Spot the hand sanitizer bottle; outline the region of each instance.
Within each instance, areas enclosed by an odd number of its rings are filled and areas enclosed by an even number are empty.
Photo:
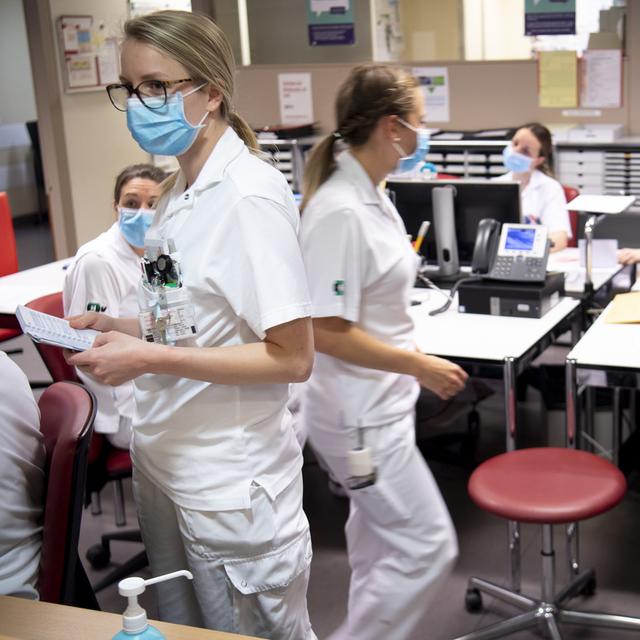
[[[194,579],[190,571],[181,570],[146,580],[139,577],[132,577],[121,580],[118,585],[118,590],[121,595],[128,598],[128,605],[123,615],[123,629],[114,636],[112,640],[165,640],[165,636],[156,628],[148,624],[146,612],[138,603],[138,596],[145,591],[146,586],[183,576],[190,580]]]

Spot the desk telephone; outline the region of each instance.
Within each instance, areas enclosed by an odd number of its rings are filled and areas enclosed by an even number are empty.
[[[474,247],[471,269],[473,274],[477,274],[489,279],[524,282],[544,282],[546,278],[546,269],[550,247],[546,226],[537,225],[504,223],[501,230],[499,221],[486,217],[479,222],[476,240]]]

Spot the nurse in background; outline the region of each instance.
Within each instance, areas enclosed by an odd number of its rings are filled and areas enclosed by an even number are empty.
[[[515,180],[521,184],[521,208],[522,222],[545,225],[548,229],[549,239],[553,241],[552,251],[558,251],[567,247],[568,241],[572,234],[566,199],[562,186],[553,176],[553,153],[551,132],[540,123],[529,123],[518,129],[503,154],[505,167],[510,171],[496,180]]]
[[[433,477],[415,444],[415,404],[422,386],[447,399],[464,387],[467,375],[460,367],[446,360],[422,353],[415,348],[413,323],[408,310],[419,261],[407,237],[402,219],[379,185],[391,171],[407,171],[424,160],[428,138],[423,128],[424,109],[422,96],[415,79],[403,71],[373,64],[356,67],[339,90],[336,105],[337,129],[314,149],[306,168],[301,230],[301,241],[312,301],[316,360],[303,400],[303,414],[312,446],[342,485],[348,488],[350,511],[346,532],[351,577],[347,617],[331,640],[402,640],[413,636],[431,600],[452,568],[457,552],[456,536],[448,511]],[[349,451],[361,444],[371,448],[378,478],[371,487],[350,489]],[[335,158],[337,139],[347,143],[349,149]]]
[[[66,317],[79,315],[87,311],[101,311],[117,317],[128,317],[138,313],[137,290],[141,275],[139,259],[143,252],[145,234],[152,220],[156,203],[160,193],[160,184],[167,176],[162,170],[149,164],[136,164],[126,168],[116,177],[113,206],[117,219],[107,231],[80,247],[66,275],[63,293],[64,312]],[[133,383],[127,382],[115,387],[99,383],[92,377],[78,370],[78,375],[87,387],[93,391],[97,399],[97,413],[93,429],[98,433],[103,433],[114,447],[129,449],[134,408]]]

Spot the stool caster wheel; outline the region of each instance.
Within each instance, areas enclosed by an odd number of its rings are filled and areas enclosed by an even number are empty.
[[[476,613],[481,611],[483,607],[482,598],[481,594],[479,590],[475,588],[470,588],[466,590],[465,599],[465,606],[466,610],[470,613]]]
[[[110,561],[110,550],[105,547],[100,543],[93,545],[86,551],[86,558],[94,569],[101,569],[106,568]]]
[[[590,597],[595,594],[597,585],[595,576],[592,576],[585,584],[581,590],[579,594],[586,597]]]

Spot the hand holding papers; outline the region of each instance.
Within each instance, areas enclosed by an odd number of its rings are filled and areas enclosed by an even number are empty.
[[[83,351],[91,348],[95,338],[100,332],[90,329],[77,329],[71,328],[66,320],[30,309],[20,304],[16,310],[16,316],[24,334],[29,335],[34,341],[76,351]]]

